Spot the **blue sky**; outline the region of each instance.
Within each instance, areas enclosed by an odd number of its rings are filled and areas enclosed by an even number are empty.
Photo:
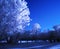
[[[60,0],[25,0],[28,2],[28,6],[30,10],[30,14],[31,12],[30,16],[32,20],[30,26],[29,25],[28,29],[31,29],[34,23],[39,23],[40,24],[42,28],[41,27],[42,30],[47,29],[52,29],[53,26],[59,24],[60,24]]]

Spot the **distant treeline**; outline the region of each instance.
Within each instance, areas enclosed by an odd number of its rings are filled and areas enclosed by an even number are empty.
[[[36,31],[34,32],[30,31],[26,31],[23,33],[15,33],[11,35],[8,34],[3,32],[1,33],[0,34],[0,41],[3,40],[7,40],[8,43],[12,43],[10,42],[14,43],[18,42],[20,39],[20,41],[23,40],[28,40],[26,41],[31,40],[49,40],[51,43],[53,39],[54,42],[57,41],[59,42],[60,40],[60,32],[55,30],[53,31],[51,30],[47,32],[42,32]]]

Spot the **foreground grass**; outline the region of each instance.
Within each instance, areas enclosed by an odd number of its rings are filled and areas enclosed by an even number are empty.
[[[12,44],[4,43],[0,43],[0,49],[5,48],[3,49],[10,48],[25,48],[28,47],[26,48],[32,47],[29,49],[45,49],[43,48],[47,49],[47,48],[55,45],[59,43],[55,43],[43,42],[26,42],[28,43],[24,43]],[[41,45],[46,45],[43,47],[33,47],[36,46],[43,46]]]

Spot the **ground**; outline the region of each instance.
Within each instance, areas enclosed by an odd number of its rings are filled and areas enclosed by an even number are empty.
[[[55,43],[43,42],[39,42],[35,41],[37,42],[24,42],[17,44],[10,44],[4,43],[6,44],[2,43],[4,44],[0,44],[0,49],[60,49],[60,43]]]

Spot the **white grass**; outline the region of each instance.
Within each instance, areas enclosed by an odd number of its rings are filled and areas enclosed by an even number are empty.
[[[55,45],[57,46],[50,47],[49,49],[60,49],[60,45]]]

